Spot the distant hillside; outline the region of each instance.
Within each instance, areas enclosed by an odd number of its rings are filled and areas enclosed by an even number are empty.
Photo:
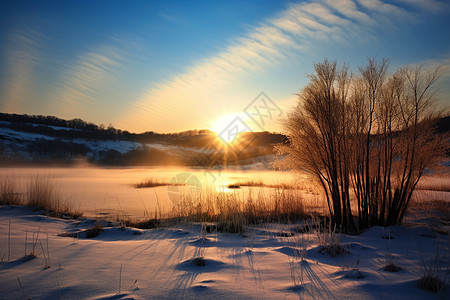
[[[83,159],[95,164],[114,165],[185,165],[202,167],[211,165],[264,162],[268,157],[273,155],[273,144],[284,141],[286,137],[282,135],[265,132],[245,133],[240,136],[239,143],[233,144],[226,152],[214,133],[208,130],[191,130],[177,133],[163,134],[152,132],[147,132],[138,134],[114,128],[111,124],[107,127],[86,122],[80,119],[66,120],[51,116],[35,116],[0,113],[0,160],[3,164],[8,163],[49,163],[58,162],[69,163]]]
[[[114,128],[111,124],[107,127],[86,122],[80,119],[66,120],[51,116],[35,116],[0,113],[0,164],[33,163],[71,163],[84,160],[94,164],[116,166],[139,165],[143,166],[174,165],[205,167],[227,164],[257,164],[267,165],[274,154],[273,145],[287,140],[285,135],[266,132],[252,132],[242,133],[236,142],[226,149],[215,134],[208,130],[192,130],[176,133],[163,134],[154,132],[132,133]],[[450,116],[439,119],[437,126],[440,133],[450,132]]]

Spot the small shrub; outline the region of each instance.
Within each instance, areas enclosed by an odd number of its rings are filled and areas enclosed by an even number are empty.
[[[231,220],[233,221],[229,221],[219,222],[217,225],[217,231],[223,233],[230,233],[234,234],[241,233],[241,234],[245,232],[245,228],[244,223],[238,220]]]
[[[332,257],[335,257],[342,254],[348,254],[349,252],[340,244],[326,244],[328,245],[323,245],[323,247],[318,251],[323,254],[326,253]]]
[[[86,238],[93,238],[99,235],[103,230],[103,228],[99,222],[96,222],[96,223],[93,227],[86,230]]]
[[[192,262],[195,264],[193,265],[200,266],[204,266],[206,265],[206,261],[205,261],[204,257],[197,257],[195,258],[194,258]]]
[[[341,274],[342,278],[356,279],[360,279],[365,278],[364,273],[359,270],[358,266],[360,261],[359,256],[358,257],[354,263],[352,264],[345,264],[341,265],[341,271],[336,274]]]
[[[421,289],[436,293],[438,293],[444,289],[445,287],[445,281],[434,276],[430,275],[425,275],[420,278],[417,283],[417,286]]]
[[[128,226],[132,225],[134,227],[141,229],[149,229],[158,228],[160,225],[160,219],[150,219],[148,220],[135,223],[130,223],[126,225]]]
[[[388,272],[398,272],[402,270],[403,270],[403,268],[396,265],[392,262],[391,262],[387,264],[383,269]]]
[[[333,226],[329,219],[325,218],[323,220],[323,225],[319,218],[313,218],[311,228],[313,228],[317,238],[318,243],[322,246],[319,251],[321,254],[326,253],[333,257],[335,257],[341,254],[348,254],[349,252],[344,248],[340,242],[340,236],[336,232],[336,225]]]
[[[417,283],[417,286],[422,289],[436,293],[440,292],[445,289],[446,284],[447,274],[449,274],[450,269],[450,265],[448,262],[446,269],[442,265],[443,261],[443,257],[439,256],[439,244],[436,244],[436,251],[433,258],[429,260],[425,260],[421,252],[419,251],[421,267],[422,269],[421,276]]]
[[[356,279],[362,279],[366,277],[361,272],[359,269],[355,268],[354,269],[350,269],[345,271],[342,271],[342,276],[343,278]]]

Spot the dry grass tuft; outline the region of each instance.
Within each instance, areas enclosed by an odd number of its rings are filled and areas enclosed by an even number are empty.
[[[18,192],[15,180],[14,180],[10,178],[1,178],[0,181],[0,205],[20,205],[22,204],[22,200],[21,193]]]
[[[303,220],[309,216],[305,211],[301,192],[297,190],[285,190],[279,189],[270,194],[265,194],[260,191],[257,193],[251,190],[242,192],[230,192],[202,191],[193,195],[184,195],[179,197],[179,201],[174,204],[166,219],[183,221],[184,222],[218,222],[217,230],[230,233],[244,233],[246,225],[259,224],[266,222],[273,222],[288,223]]]
[[[336,224],[332,225],[329,219],[323,217],[323,222],[317,217],[313,217],[310,231],[312,230],[315,232],[318,244],[322,246],[319,250],[320,253],[326,253],[331,256],[335,257],[342,254],[348,254],[349,252],[343,246],[340,241],[340,236],[336,230]]]
[[[197,257],[192,260],[192,261],[194,265],[199,266],[204,266],[206,265],[206,261],[205,261],[204,257]]]
[[[448,249],[444,249],[444,256],[440,255],[440,248],[444,245],[437,243],[435,245],[435,253],[433,257],[426,259],[423,256],[419,248],[419,252],[421,269],[420,278],[417,283],[417,286],[422,289],[436,293],[442,292],[446,288],[447,275],[450,274],[450,263],[448,260]],[[442,266],[446,264],[446,267]]]
[[[51,176],[41,175],[37,175],[34,177],[30,178],[27,188],[26,194],[27,198],[26,205],[41,209],[46,210],[49,215],[57,217],[62,217],[66,218],[69,217],[78,218],[81,214],[73,209],[72,205],[67,201],[63,201],[63,195],[59,188]]]
[[[417,285],[420,289],[426,290],[434,293],[438,293],[442,291],[445,287],[445,281],[434,276],[430,275],[427,275],[422,277],[418,280]]]
[[[144,181],[133,184],[132,185],[133,187],[138,188],[148,188],[164,186],[180,186],[185,185],[181,183],[169,182],[165,182],[161,181],[151,178],[148,179],[144,180]]]
[[[217,230],[218,232],[227,233],[237,234],[238,233],[243,234],[245,231],[245,227],[244,220],[239,218],[229,221],[219,222],[217,225]]]
[[[298,187],[294,185],[285,183],[277,184],[266,184],[262,182],[264,181],[256,181],[251,180],[247,181],[239,181],[229,185],[227,187],[231,189],[235,188],[246,187],[262,187],[278,189],[298,189]]]
[[[329,244],[327,245],[323,245],[323,247],[320,251],[321,254],[326,253],[332,257],[336,257],[336,256],[350,253],[340,244]]]
[[[161,223],[161,220],[159,219],[148,219],[148,220],[136,222],[137,223],[131,223],[134,225],[131,227],[134,227],[142,229],[151,229],[160,227]],[[129,226],[128,224],[127,226]]]
[[[99,222],[96,222],[94,226],[93,227],[86,230],[86,238],[93,238],[98,236],[103,230],[103,228]]]
[[[386,265],[383,269],[388,272],[398,272],[402,270],[403,270],[403,268],[396,265],[392,262],[390,262],[390,263]]]

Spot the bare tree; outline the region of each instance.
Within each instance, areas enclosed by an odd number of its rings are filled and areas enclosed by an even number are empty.
[[[387,74],[389,61],[384,59],[380,62],[370,58],[365,68],[359,68],[361,77],[351,77],[346,64],[338,67],[336,62],[325,61],[314,65],[316,74],[309,75],[310,83],[298,94],[299,100],[298,105],[288,116],[284,123],[290,143],[277,146],[278,153],[286,156],[282,164],[286,167],[309,173],[320,183],[324,192],[332,221],[346,230],[356,229],[352,209],[357,211],[357,228],[365,228],[375,225],[389,225],[401,223],[416,186],[425,171],[437,165],[443,158],[448,144],[446,137],[436,134],[435,125],[439,115],[433,108],[434,91],[433,87],[440,76],[440,68],[426,70],[422,67],[402,68],[392,75]]]
[[[278,146],[278,151],[283,154],[288,154],[284,162],[287,166],[304,171],[314,176],[321,185],[325,194],[330,214],[334,222],[345,227],[353,227],[353,218],[350,203],[350,161],[351,157],[348,149],[351,145],[350,134],[351,127],[347,116],[351,107],[349,103],[348,95],[351,79],[346,65],[338,67],[336,62],[326,60],[322,63],[315,64],[316,75],[309,75],[310,82],[298,95],[300,100],[296,109],[291,112],[286,120],[285,125],[288,132],[289,146],[283,145]]]
[[[403,79],[403,92],[396,97],[398,107],[399,123],[400,130],[398,140],[397,155],[400,159],[395,161],[395,179],[394,194],[389,211],[386,217],[386,225],[401,223],[412,196],[414,190],[418,182],[426,170],[437,166],[443,158],[448,144],[448,136],[445,136],[436,134],[436,122],[441,113],[435,109],[436,105],[434,97],[435,93],[433,87],[441,75],[439,67],[429,70],[424,69],[421,65],[417,67],[408,67],[400,69],[398,73],[401,81]]]

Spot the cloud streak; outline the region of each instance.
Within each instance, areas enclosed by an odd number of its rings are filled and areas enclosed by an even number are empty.
[[[125,59],[121,52],[117,47],[109,45],[101,45],[93,49],[87,51],[78,57],[75,62],[66,64],[61,82],[54,88],[55,92],[55,98],[53,101],[58,110],[64,114],[70,115],[76,112],[88,110],[94,102],[101,98],[101,93],[104,86],[111,78],[114,74],[114,71],[121,66],[121,64]]]
[[[195,121],[200,124],[207,119],[207,111],[216,103],[217,95],[239,83],[239,80],[247,75],[265,71],[269,67],[282,63],[288,63],[294,54],[306,50],[312,43],[331,40],[341,43],[351,43],[356,39],[361,40],[374,39],[376,28],[390,24],[403,20],[414,17],[411,13],[400,6],[380,1],[358,0],[327,0],[319,3],[313,2],[293,4],[273,18],[265,21],[242,36],[232,41],[226,50],[196,63],[191,67],[169,80],[160,83],[144,92],[125,117],[120,123],[131,127],[136,126],[141,129],[150,128],[163,129],[158,124],[167,123],[165,118],[172,118],[178,121],[173,124],[171,130],[179,130],[188,126],[188,119],[179,116],[199,115],[199,120]],[[421,0],[415,0],[415,5],[422,5]],[[205,110],[204,118],[198,111]]]
[[[6,53],[6,69],[7,79],[3,86],[3,90],[0,97],[0,107],[1,111],[18,112],[26,110],[27,101],[31,101],[32,91],[35,84],[34,77],[34,71],[41,61],[41,51],[40,40],[44,37],[36,31],[29,29],[15,29],[10,34],[10,43]]]

